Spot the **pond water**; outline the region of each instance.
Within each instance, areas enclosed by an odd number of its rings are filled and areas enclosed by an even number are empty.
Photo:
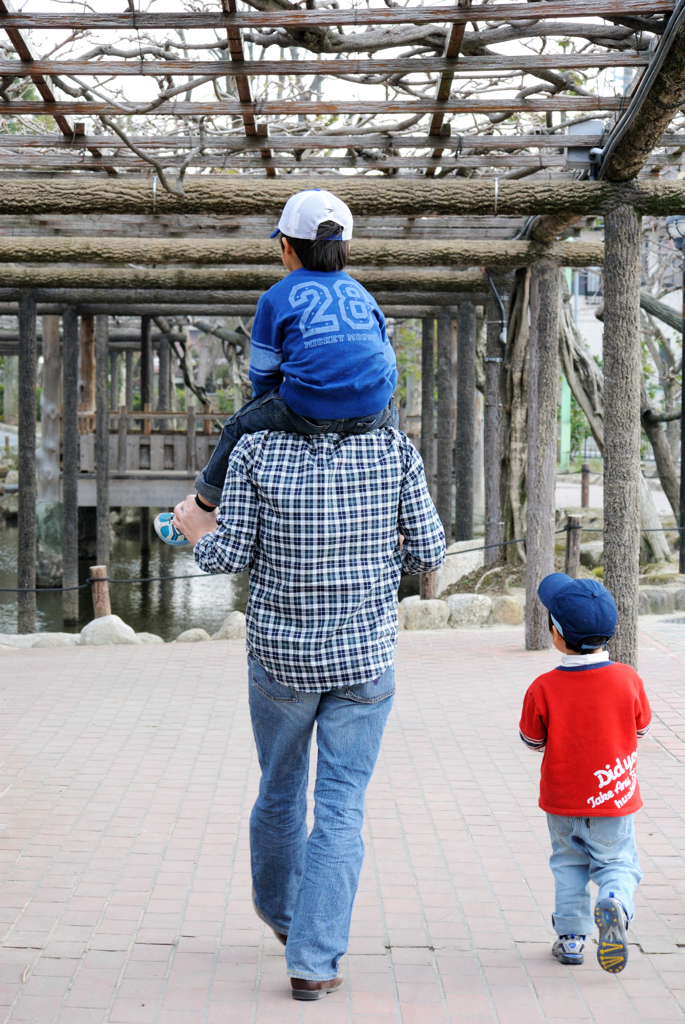
[[[153,536],[149,555],[142,554],[138,537],[115,537],[113,545],[110,575],[113,579],[138,579],[150,576],[183,575],[197,578],[139,584],[110,584],[112,611],[139,632],[154,632],[168,642],[187,629],[201,627],[213,634],[232,610],[245,611],[248,597],[248,580],[246,572],[236,576],[201,574],[189,549],[169,547]],[[80,622],[78,626],[67,628],[62,625],[62,601],[60,593],[47,591],[37,593],[36,631],[59,631],[78,632],[93,616],[91,591],[87,588],[79,593]],[[16,587],[17,526],[0,518],[0,587]],[[16,595],[0,592],[0,633],[16,633]],[[85,557],[79,563],[79,581],[84,582],[94,561],[93,557]]]
[[[189,549],[170,547],[152,535],[150,554],[141,553],[137,532],[135,537],[117,536],[113,542],[110,575],[112,579],[137,579],[160,576],[185,576],[193,578],[145,583],[111,583],[110,588],[112,611],[139,632],[151,632],[170,642],[187,629],[201,627],[212,633],[217,631],[228,614],[233,610],[245,611],[248,598],[248,572],[234,576],[201,574]],[[54,591],[39,591],[37,596],[36,630],[43,632],[77,632],[94,617],[90,588],[79,591],[79,625],[74,627],[62,626],[62,594]],[[0,517],[0,587],[17,587],[17,526]],[[16,633],[16,595],[0,592],[0,633]],[[403,576],[398,599],[418,592],[419,576]],[[79,561],[79,583],[87,579],[95,558],[87,555]]]

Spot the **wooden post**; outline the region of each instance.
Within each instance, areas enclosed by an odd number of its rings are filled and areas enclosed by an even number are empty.
[[[73,309],[67,309],[63,315],[62,382],[62,480],[63,526],[62,546],[63,558],[63,588],[78,586],[78,486],[79,438],[78,434],[79,360],[78,316]],[[78,621],[78,590],[64,590],[63,595],[63,621],[65,625],[76,625]]]
[[[109,356],[108,335],[108,315],[97,315],[95,326],[96,368],[96,426],[95,449],[96,491],[96,548],[98,564],[105,566],[108,562],[110,550],[110,526],[109,519],[110,511],[109,488],[109,418],[108,369]]]
[[[145,418],[143,421],[143,434],[149,436],[152,431],[152,422],[150,418]],[[150,402],[146,402],[143,407],[143,411],[146,413],[152,413],[152,406]]]
[[[36,588],[36,396],[37,368],[36,303],[32,294],[20,297],[18,313],[19,353],[18,449],[18,588]],[[35,631],[36,593],[32,591],[18,594],[17,628],[19,633],[31,633]]]
[[[605,216],[604,315],[604,583],[614,596],[618,610],[618,626],[610,647],[612,659],[636,667],[640,524],[640,388],[642,376],[639,293],[641,277],[641,236],[638,216],[632,207],[620,205]]]
[[[110,362],[110,388],[109,407],[112,411],[117,409],[119,404],[119,354],[115,351],[111,351],[109,356]]]
[[[566,528],[566,545],[565,572],[574,579],[578,578],[580,566],[580,552],[582,521],[582,516],[573,514],[575,515],[567,515]]]
[[[133,411],[134,391],[134,381],[133,360],[134,354],[132,350],[128,349],[125,354],[125,401],[126,409],[131,412]]]
[[[104,564],[90,567],[90,575],[93,581],[91,585],[94,616],[96,618],[111,615],[111,607],[108,582],[107,577],[107,568]]]
[[[92,412],[95,407],[95,338],[94,334],[95,320],[94,316],[83,314],[80,319],[79,384],[79,411],[86,412]],[[90,416],[79,420],[79,429],[81,433],[91,433],[95,427]]]
[[[37,480],[37,585],[42,586],[60,586],[62,581],[62,508],[60,490],[60,425],[61,375],[60,316],[44,315],[42,319],[42,347],[43,361],[41,399],[41,442],[37,452],[38,475]]]
[[[475,404],[476,338],[476,317],[473,302],[462,302],[459,307],[457,322],[457,397],[455,463],[456,488],[455,515],[455,541],[473,539],[474,489],[474,463],[476,412]]]
[[[147,405],[151,406],[153,395],[153,356],[151,338],[151,327],[152,321],[150,316],[141,316],[141,344],[140,367],[140,406],[143,411]]]
[[[537,589],[541,580],[554,571],[554,551],[557,396],[559,352],[559,334],[560,272],[557,263],[543,261],[531,270],[529,365],[528,369],[528,420],[526,564],[526,649],[542,650],[551,646],[547,612],[537,597]]]
[[[213,430],[212,425],[212,419],[204,419],[202,427],[202,435],[211,435]],[[206,416],[210,415],[212,411],[210,403],[203,403],[203,412]]]
[[[187,410],[187,468],[189,473],[192,474],[196,472],[196,419],[195,408],[193,404],[189,403]]]
[[[14,355],[4,355],[4,368],[3,419],[6,424],[16,425],[18,421],[18,356]]]
[[[435,597],[435,592],[436,576],[435,571],[421,573],[420,580],[420,594],[421,600],[433,600]]]
[[[503,539],[503,525],[500,487],[501,479],[501,414],[500,381],[503,358],[503,349],[501,338],[500,310],[493,298],[489,297],[486,304],[487,330],[485,365],[484,453],[485,513],[485,545],[498,545]],[[500,560],[503,554],[504,548],[490,547],[484,552],[485,564],[491,564]]]
[[[170,400],[170,348],[168,339],[165,336],[159,339],[159,345],[158,349],[159,357],[158,394],[157,411],[166,411],[171,409]],[[168,429],[169,421],[165,419],[158,421],[158,428],[160,431]]]
[[[585,508],[589,507],[590,485],[590,465],[584,462],[581,467],[581,507]]]
[[[452,316],[444,312],[438,319],[437,342],[437,374],[438,392],[437,417],[437,510],[443,525],[447,544],[451,542],[452,526],[453,452],[453,397],[452,374]]]
[[[151,524],[150,507],[144,506],[140,508],[140,549],[142,554],[149,554],[151,547]]]
[[[422,380],[421,387],[422,399],[421,422],[421,453],[427,482],[430,493],[434,494],[434,417],[435,373],[435,321],[433,317],[422,319]]]
[[[117,472],[121,475],[126,474],[127,464],[127,425],[126,406],[121,404],[118,425],[118,453]]]

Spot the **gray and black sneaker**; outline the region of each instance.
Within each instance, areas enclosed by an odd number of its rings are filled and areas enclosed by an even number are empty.
[[[554,943],[552,949],[552,953],[560,963],[572,965],[579,965],[583,963],[583,957],[586,935],[576,935],[572,934],[560,936]]]
[[[610,973],[619,973],[625,968],[628,958],[628,945],[626,932],[627,920],[622,904],[611,893],[609,897],[599,900],[595,908],[595,921],[599,929],[599,938],[597,954],[597,958],[602,969]]]

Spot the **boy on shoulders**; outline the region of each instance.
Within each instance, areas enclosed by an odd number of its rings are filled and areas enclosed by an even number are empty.
[[[543,578],[537,594],[548,611],[553,644],[561,654],[561,665],[535,679],[525,695],[520,726],[521,739],[532,749],[543,751],[539,806],[546,812],[552,847],[550,865],[555,881],[555,910],[551,920],[558,937],[551,952],[563,964],[582,964],[585,941],[596,923],[599,929],[598,960],[604,970],[616,974],[625,968],[628,956],[626,929],[634,914],[633,893],[642,878],[635,839],[633,817],[642,804],[636,771],[637,741],[650,730],[651,712],[641,677],[629,666],[611,661],[604,647],[615,631],[617,614],[614,598],[597,579],[574,579],[559,572]],[[600,887],[592,919],[590,896],[590,880]]]

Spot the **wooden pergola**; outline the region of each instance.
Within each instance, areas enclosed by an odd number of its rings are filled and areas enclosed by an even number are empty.
[[[685,102],[685,3],[681,0],[594,0],[544,0],[536,2],[366,4],[265,0],[220,0],[212,10],[144,11],[132,0],[126,13],[42,12],[30,2],[21,13],[0,4],[0,245],[0,313],[17,313],[20,380],[19,587],[19,629],[32,630],[35,622],[36,502],[63,503],[63,582],[66,589],[77,583],[78,376],[79,336],[90,338],[95,355],[98,562],[107,562],[109,529],[109,316],[140,316],[142,408],[152,402],[152,317],[250,315],[260,292],[281,277],[277,247],[267,237],[283,202],[296,190],[329,187],[350,204],[357,222],[349,271],[376,295],[389,315],[423,319],[423,453],[429,477],[437,468],[437,507],[459,540],[471,537],[476,304],[486,305],[485,408],[486,532],[489,558],[496,559],[505,539],[502,438],[514,365],[524,344],[527,363],[527,643],[532,649],[548,645],[547,631],[534,598],[539,578],[553,570],[557,382],[559,370],[559,267],[604,266],[605,579],[622,613],[613,656],[634,663],[636,647],[640,468],[640,215],[685,214],[685,184],[674,177],[685,142],[680,109]],[[36,315],[42,316],[43,359],[51,369],[53,413],[44,423],[55,456],[36,487]],[[524,341],[507,338],[499,301],[509,289],[512,269],[531,267]],[[458,348],[456,514],[452,503],[452,320],[456,319]],[[579,223],[604,218],[604,243],[573,239]],[[432,464],[437,319],[437,467]],[[75,618],[74,590],[65,589],[65,620]]]

